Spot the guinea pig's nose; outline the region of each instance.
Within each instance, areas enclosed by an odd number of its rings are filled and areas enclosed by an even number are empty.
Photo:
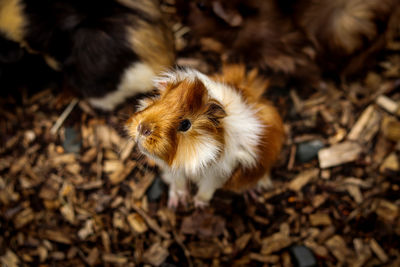
[[[140,134],[144,136],[148,136],[151,135],[152,131],[151,126],[147,123],[144,122],[139,124],[137,129]]]

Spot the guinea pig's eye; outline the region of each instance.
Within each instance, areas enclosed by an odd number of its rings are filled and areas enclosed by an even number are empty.
[[[200,1],[196,3],[196,5],[198,8],[199,9],[203,11],[206,9],[206,4],[202,1]]]
[[[179,125],[178,131],[186,132],[191,126],[191,122],[187,119],[185,119],[181,121]]]

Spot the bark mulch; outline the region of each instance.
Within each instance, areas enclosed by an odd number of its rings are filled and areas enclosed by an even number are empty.
[[[144,266],[400,266],[400,40],[395,40],[388,45],[376,67],[356,79],[337,82],[322,80],[320,89],[300,90],[296,88],[271,88],[268,94],[280,110],[285,122],[287,138],[280,160],[273,172],[274,188],[253,199],[227,192],[217,192],[209,208],[197,211],[192,207],[180,208],[175,212],[166,208],[167,188],[162,182],[154,163],[139,155],[125,133],[123,124],[133,110],[134,100],[110,114],[95,111],[84,101],[61,93],[59,84],[37,89],[34,93],[29,87],[20,87],[15,96],[1,97],[0,102],[0,261],[3,266]],[[178,64],[193,66],[210,74],[221,64],[218,49],[207,51],[189,46],[184,36],[187,30],[183,25],[175,25],[178,50]]]

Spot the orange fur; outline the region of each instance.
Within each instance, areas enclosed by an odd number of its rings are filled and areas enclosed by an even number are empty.
[[[257,75],[257,71],[253,70],[247,75],[243,65],[229,65],[224,67],[222,74],[214,77],[218,81],[223,81],[240,91],[250,105],[253,105],[258,110],[257,115],[264,125],[269,125],[264,130],[262,136],[261,141],[257,148],[259,156],[257,165],[253,168],[243,168],[239,166],[223,188],[234,191],[244,191],[256,185],[260,178],[269,173],[270,169],[276,161],[279,155],[284,139],[284,133],[283,124],[279,114],[269,101],[261,98],[262,94],[268,86],[268,81]]]
[[[219,154],[214,163],[218,164],[218,157],[221,157],[226,145],[224,134],[228,125],[224,125],[224,117],[230,115],[225,113],[223,104],[212,98],[202,81],[195,76],[159,85],[163,88],[158,99],[150,99],[145,103],[146,107],[132,116],[127,123],[129,134],[139,143],[139,147],[144,153],[161,161],[161,167],[165,164],[171,168],[181,168],[186,162],[199,156],[195,148],[201,142],[209,142],[214,141],[213,146],[217,146]],[[223,188],[235,191],[243,191],[256,185],[259,180],[268,177],[271,168],[278,158],[283,142],[284,136],[283,123],[277,111],[269,102],[260,97],[268,85],[268,81],[259,77],[256,70],[246,73],[244,65],[229,65],[224,67],[222,74],[215,75],[212,79],[217,82],[227,85],[240,94],[235,96],[241,98],[245,104],[255,111],[254,115],[262,128],[256,145],[250,148],[255,151],[256,159],[255,163],[247,166],[237,163],[233,165],[229,175],[223,184]],[[179,123],[184,119],[188,119],[193,123],[189,132],[178,132]],[[143,126],[151,133],[146,136],[139,130]],[[208,83],[207,86],[217,86]]]
[[[199,136],[208,134],[218,142],[221,152],[223,149],[223,130],[221,125],[215,124],[210,118],[209,107],[215,100],[209,100],[204,85],[197,81],[194,82],[184,81],[178,84],[169,84],[166,89],[161,92],[160,98],[155,101],[147,108],[137,113],[127,121],[129,134],[136,138],[138,134],[136,129],[140,123],[148,123],[153,133],[143,143],[143,149],[152,155],[163,160],[170,166],[174,165],[179,166],[189,158],[196,157],[195,151],[192,147],[197,144]],[[182,119],[191,119],[193,131],[181,133],[177,130]]]

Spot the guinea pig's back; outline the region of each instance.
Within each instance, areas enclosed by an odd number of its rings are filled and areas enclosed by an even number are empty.
[[[67,85],[89,100],[94,106],[104,109],[112,109],[128,97],[152,90],[152,79],[158,72],[172,65],[174,58],[174,48],[172,34],[162,18],[158,2],[151,0],[113,0],[96,2],[72,0],[38,1],[34,0],[3,0],[7,5],[0,5],[0,12],[6,7],[11,10],[20,18],[19,23],[10,28],[0,20],[0,31],[3,27],[9,32],[8,36],[18,35],[18,41],[30,51],[38,52],[43,55],[50,66],[65,73]]]
[[[278,111],[269,100],[264,99],[262,95],[267,88],[268,84],[267,80],[258,75],[257,71],[253,70],[249,72],[246,72],[244,65],[225,65],[222,72],[223,73],[214,77],[217,81],[222,81],[239,91],[245,102],[249,105],[256,111],[255,115],[261,124],[262,129],[258,145],[256,148],[258,157],[256,165],[252,168],[243,168],[239,166],[234,172],[232,176],[225,185],[224,188],[230,190],[239,192],[250,188],[256,185],[259,180],[269,175],[270,169],[277,160],[281,150],[284,140],[284,129],[282,120]]]
[[[65,70],[70,78],[71,86],[78,89],[84,97],[88,97],[91,104],[97,107],[110,110],[130,96],[140,93],[145,93],[152,89],[152,80],[155,75],[172,65],[174,61],[174,49],[172,33],[164,23],[158,7],[155,1],[142,1],[135,1],[135,6],[125,6],[115,2],[109,7],[109,11],[104,10],[102,17],[89,17],[81,23],[73,33],[72,40],[72,50],[65,62]]]

